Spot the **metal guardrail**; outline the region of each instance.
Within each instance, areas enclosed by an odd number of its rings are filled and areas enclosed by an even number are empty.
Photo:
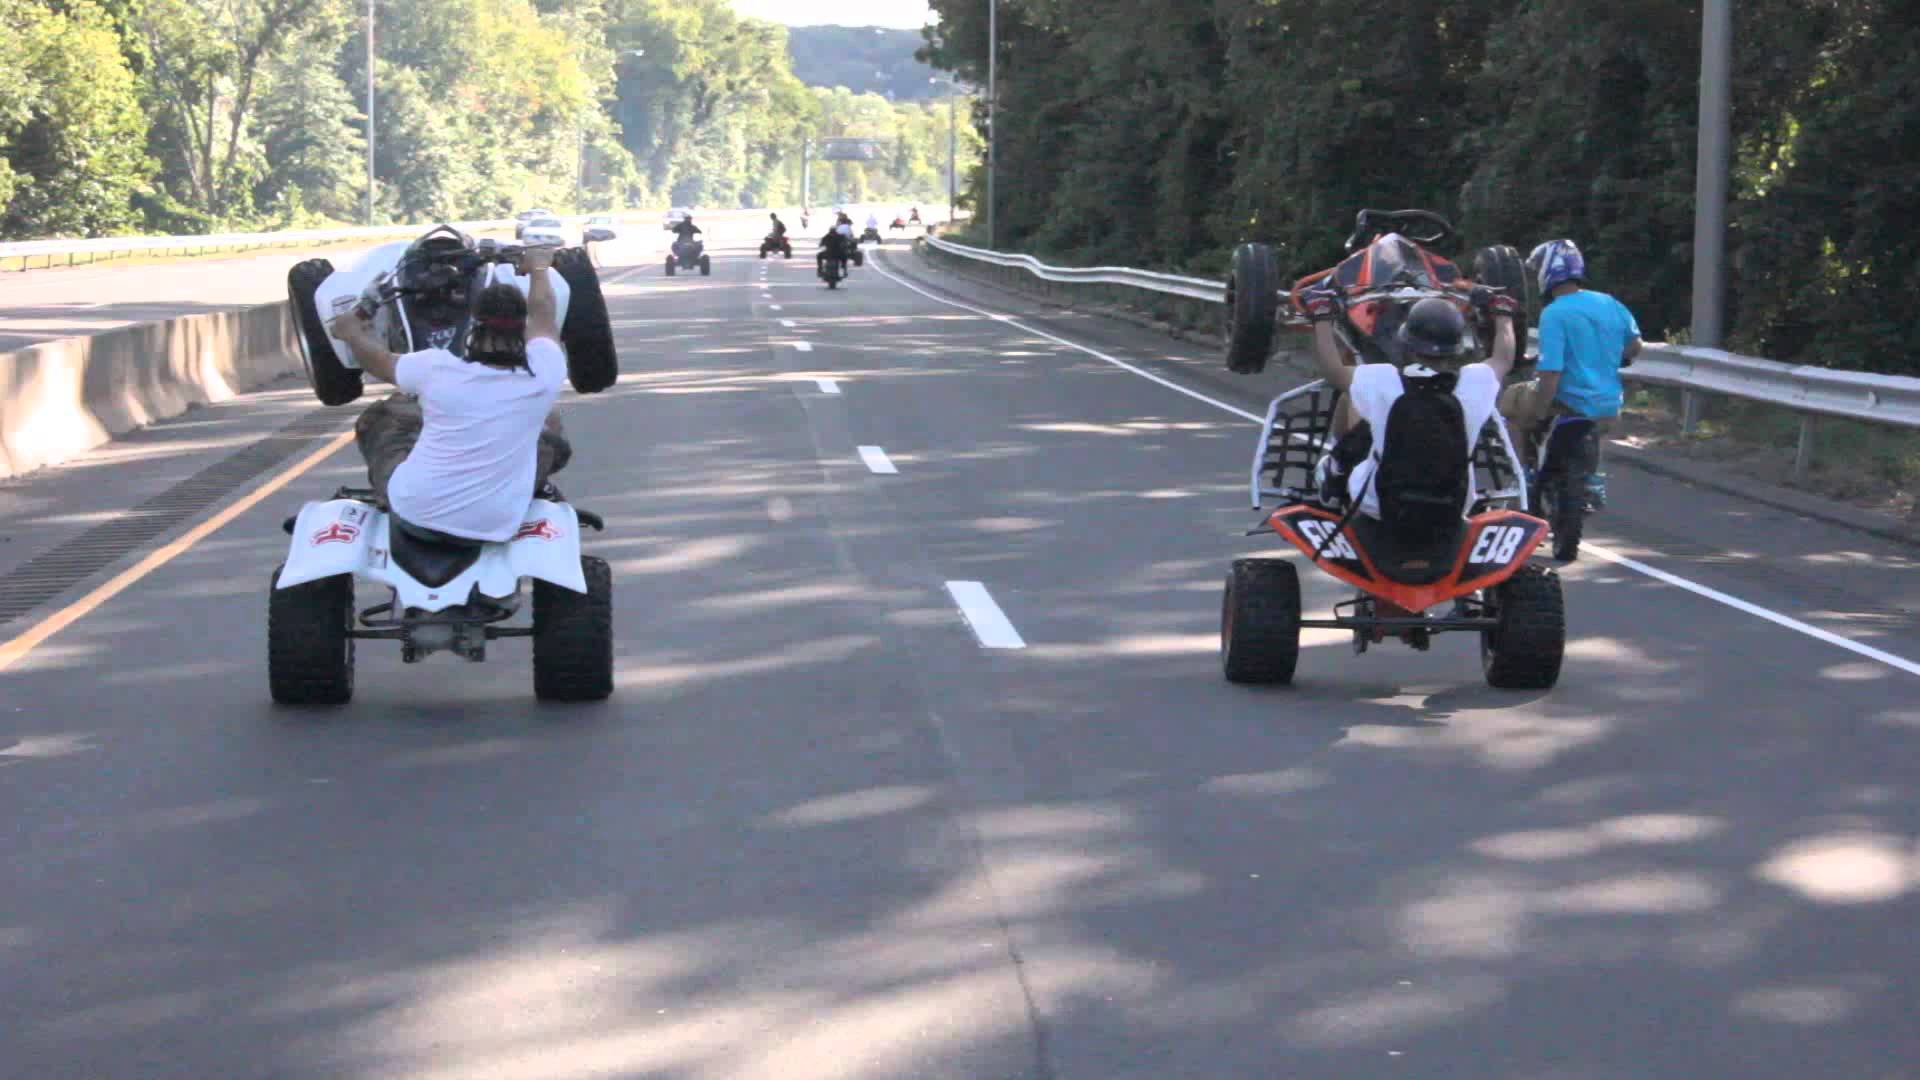
[[[1225,303],[1225,283],[1121,267],[1069,268],[1051,267],[1028,255],[1011,254],[967,246],[929,236],[926,243],[944,252],[1005,267],[1021,268],[1044,280],[1073,284],[1103,284],[1129,286],[1149,291],[1220,303]]]
[[[1650,342],[1622,377],[1683,391],[1683,430],[1691,432],[1699,417],[1699,394],[1716,394],[1777,406],[1800,413],[1801,421],[1794,468],[1796,478],[1803,478],[1813,458],[1816,416],[1827,416],[1913,429],[1920,428],[1920,379],[1790,364],[1711,349]],[[946,254],[1007,267],[1023,268],[1043,280],[1065,283],[1107,284],[1224,303],[1225,283],[1118,267],[1079,269],[1047,266],[1030,256],[988,251],[928,236],[928,245]]]

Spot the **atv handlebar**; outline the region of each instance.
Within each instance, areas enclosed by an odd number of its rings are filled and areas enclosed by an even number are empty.
[[[1396,232],[1421,245],[1438,245],[1454,238],[1456,234],[1450,222],[1438,213],[1417,209],[1391,211],[1362,208],[1356,215],[1355,229],[1346,242],[1346,249],[1350,251],[1361,247],[1380,234]]]

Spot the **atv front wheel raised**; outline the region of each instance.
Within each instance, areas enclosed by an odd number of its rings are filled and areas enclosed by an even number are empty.
[[[1479,249],[1473,258],[1472,273],[1474,283],[1501,289],[1521,304],[1521,312],[1514,320],[1516,355],[1525,355],[1528,341],[1528,282],[1522,258],[1515,248],[1503,244]],[[1483,346],[1490,357],[1494,341],[1493,326],[1490,318],[1478,323],[1476,329]]]
[[[536,698],[545,701],[579,702],[605,700],[613,691],[612,608],[612,582],[609,564],[602,558],[582,556],[581,564],[588,591],[584,595],[537,578],[533,584],[533,618],[532,657]]]
[[[1283,684],[1291,682],[1298,659],[1301,611],[1301,596],[1297,570],[1291,562],[1272,558],[1236,559],[1226,579],[1222,608],[1221,653],[1224,676],[1231,682],[1247,684]]]
[[[352,698],[355,647],[349,632],[352,626],[354,590],[352,575],[338,575],[282,589],[276,587],[282,568],[276,568],[270,586],[268,629],[268,665],[270,689],[274,702],[292,705],[342,705]]]
[[[1268,245],[1250,243],[1241,245],[1235,250],[1227,286],[1226,315],[1226,365],[1235,374],[1254,374],[1263,371],[1273,347],[1278,308],[1278,267],[1274,253]]]
[[[348,404],[360,397],[363,390],[362,372],[345,367],[335,352],[315,303],[315,291],[334,271],[328,259],[310,259],[297,264],[288,273],[288,296],[296,324],[302,360],[312,388],[323,405],[334,406]]]
[[[585,394],[605,390],[618,380],[618,362],[607,308],[597,273],[587,252],[581,248],[565,248],[555,254],[553,268],[566,282],[570,290],[567,314],[561,330],[561,340],[567,356],[570,383],[577,392]]]
[[[1487,593],[1499,625],[1481,632],[1481,652],[1486,683],[1497,689],[1547,689],[1556,685],[1563,661],[1565,642],[1564,599],[1559,575],[1549,569],[1529,564]]]

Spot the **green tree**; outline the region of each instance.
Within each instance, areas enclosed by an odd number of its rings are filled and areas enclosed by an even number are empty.
[[[134,16],[150,56],[149,87],[158,120],[165,126],[160,141],[176,197],[207,214],[225,220],[244,220],[250,215],[253,186],[265,169],[264,156],[254,135],[255,117],[267,66],[276,48],[304,39],[308,30],[339,11],[339,0],[146,0]]]
[[[125,231],[137,221],[131,198],[145,183],[151,167],[143,152],[146,124],[137,102],[135,78],[126,63],[110,19],[95,5],[77,1],[58,13],[22,0],[0,0],[0,33],[11,39],[0,47],[0,75],[9,81],[8,101],[0,106],[0,146],[7,160],[0,170],[0,234],[7,237],[84,236]]]

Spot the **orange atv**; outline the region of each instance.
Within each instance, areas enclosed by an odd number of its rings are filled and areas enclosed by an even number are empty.
[[[1274,557],[1237,558],[1227,578],[1222,606],[1221,653],[1225,678],[1236,683],[1291,683],[1304,627],[1351,630],[1356,653],[1394,637],[1423,652],[1440,632],[1478,632],[1484,679],[1498,689],[1547,689],[1558,681],[1566,640],[1561,582],[1552,570],[1529,561],[1549,530],[1547,522],[1523,512],[1528,496],[1517,453],[1497,412],[1480,433],[1471,459],[1473,484],[1468,511],[1451,529],[1413,539],[1393,533],[1381,520],[1344,507],[1345,479],[1324,484],[1317,467],[1333,443],[1331,432],[1341,393],[1318,380],[1273,399],[1253,463],[1251,502],[1265,517],[1248,535],[1278,533],[1324,572],[1358,590],[1357,598],[1335,604],[1330,618],[1303,618],[1300,581],[1294,562]],[[1448,604],[1443,614],[1428,610]]]
[[[1408,308],[1419,299],[1438,296],[1457,304],[1473,328],[1484,357],[1492,348],[1491,322],[1480,319],[1469,300],[1475,284],[1497,288],[1525,301],[1527,285],[1523,262],[1517,250],[1508,246],[1484,247],[1475,253],[1469,278],[1456,264],[1432,250],[1456,239],[1452,225],[1439,214],[1423,210],[1359,210],[1355,230],[1345,244],[1350,254],[1337,265],[1301,278],[1283,292],[1276,257],[1270,246],[1254,243],[1243,244],[1234,252],[1226,299],[1227,367],[1237,374],[1262,372],[1273,349],[1277,327],[1305,329],[1311,327],[1299,304],[1303,290],[1327,279],[1345,295],[1345,316],[1335,326],[1343,345],[1363,363],[1403,363],[1394,336]],[[1517,341],[1528,340],[1523,316],[1515,325]]]

